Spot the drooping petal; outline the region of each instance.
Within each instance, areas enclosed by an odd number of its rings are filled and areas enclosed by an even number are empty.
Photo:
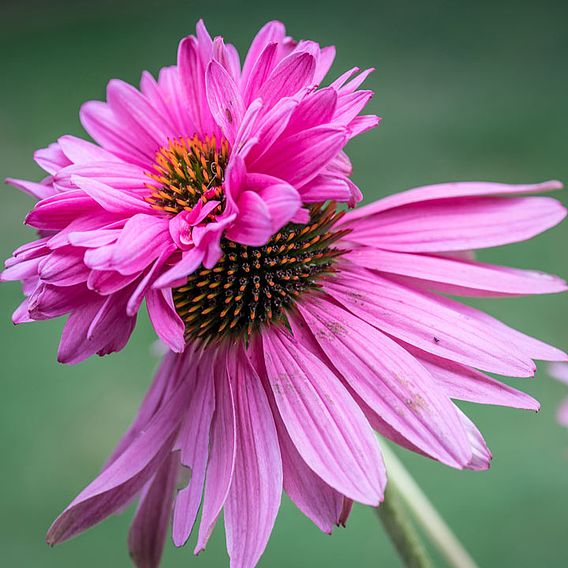
[[[179,443],[181,451],[180,459],[182,465],[191,469],[191,478],[188,485],[178,493],[175,504],[173,524],[173,541],[176,546],[183,546],[191,534],[201,502],[209,453],[210,437],[210,427],[215,406],[214,389],[214,380],[212,372],[213,358],[208,354],[204,354],[201,359],[190,362],[188,367],[197,367],[189,371],[196,374],[195,384],[191,400],[187,409],[187,417],[180,431],[180,438]]]
[[[408,346],[405,348],[410,351],[430,373],[437,383],[446,393],[450,398],[483,404],[498,405],[536,411],[540,409],[540,404],[534,398],[523,392],[513,388],[476,370],[447,359],[444,359]]]
[[[283,331],[270,329],[263,336],[267,374],[278,408],[288,432],[302,458],[317,475],[339,492],[362,503],[376,505],[382,500],[386,477],[378,446],[371,429],[360,410],[339,380],[323,362]]]
[[[173,452],[162,464],[151,481],[144,490],[128,535],[128,546],[131,558],[137,568],[158,568],[166,538],[172,509],[173,496],[179,467],[178,456]]]
[[[276,429],[268,400],[260,379],[241,350],[228,362],[230,374],[235,386],[235,402],[237,433],[237,447],[234,473],[225,508],[225,523],[227,546],[232,566],[236,568],[253,568],[257,563],[266,545],[279,509],[282,489],[282,464]]]
[[[62,514],[58,517],[49,530],[46,538],[48,543],[53,545],[64,541],[98,523],[128,503],[142,488],[149,479],[155,474],[170,452],[184,409],[188,402],[190,392],[187,383],[181,382],[167,401],[151,420],[145,429],[143,435],[138,436],[118,458],[114,461],[85,489],[77,496]]]
[[[473,423],[462,411],[458,409],[458,412],[468,436],[472,453],[472,458],[466,468],[475,471],[483,471],[489,469],[492,455],[486,444],[484,439],[481,433]]]
[[[207,478],[203,500],[202,514],[197,543],[195,550],[196,555],[204,549],[211,535],[221,510],[224,505],[231,486],[236,458],[236,429],[235,406],[231,381],[227,373],[227,353],[223,348],[217,352],[213,365],[216,407],[211,426],[210,441],[210,455],[207,470]]]
[[[399,345],[363,321],[328,301],[313,298],[301,305],[300,311],[321,347],[350,386],[374,411],[418,448],[439,460],[456,467],[463,467],[471,458],[466,436],[454,406],[443,390],[438,388],[430,373]]]
[[[283,483],[285,491],[300,510],[318,526],[323,532],[330,534],[335,526],[339,524],[343,505],[344,497],[321,479],[309,467],[298,452],[288,433],[277,408],[274,398],[269,395],[269,400],[277,430],[283,466]],[[262,346],[258,343],[255,347],[255,356],[260,363],[255,367],[266,383],[267,381],[263,360]]]
[[[456,302],[450,306],[446,300],[396,284],[379,275],[367,275],[363,272],[358,272],[356,278],[345,272],[340,280],[326,282],[325,286],[329,293],[352,312],[388,334],[430,353],[491,372],[512,376],[532,376],[536,368],[529,355],[515,346],[515,333],[505,333],[477,318],[464,316],[456,309],[460,306]]]

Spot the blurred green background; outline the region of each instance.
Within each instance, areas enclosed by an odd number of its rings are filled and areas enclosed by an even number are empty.
[[[0,175],[37,179],[42,175],[32,160],[32,152],[66,133],[83,135],[77,115],[81,102],[104,97],[105,83],[115,76],[137,84],[142,70],[174,63],[178,39],[192,32],[197,18],[204,17],[212,34],[221,34],[243,51],[259,26],[269,19],[283,19],[292,35],[338,46],[336,74],[354,65],[378,68],[367,84],[378,93],[370,106],[385,119],[379,128],[350,144],[356,178],[369,200],[417,185],[441,181],[476,179],[528,183],[553,177],[568,180],[567,144],[568,60],[567,10],[565,2],[496,2],[287,0],[283,2],[97,1],[1,1],[2,33],[0,37]],[[13,327],[8,318],[21,298],[18,284],[0,285],[0,344],[3,371],[0,416],[0,449],[2,457],[0,493],[0,565],[12,568],[129,566],[125,542],[131,511],[110,519],[94,530],[53,550],[43,543],[44,533],[55,516],[95,474],[134,413],[157,363],[149,348],[155,336],[144,320],[123,353],[71,367],[58,366],[55,356],[61,321]],[[568,566],[568,434],[554,423],[554,411],[565,389],[547,378],[544,366],[535,379],[514,381],[543,402],[539,415],[506,409],[465,407],[484,433],[495,457],[491,471],[484,473],[457,472],[402,451],[400,455],[482,567]],[[261,567],[399,566],[398,561],[372,510],[356,506],[348,527],[330,537],[322,534],[285,500]],[[509,323],[564,348],[568,348],[568,296],[480,301],[482,306]],[[536,267],[567,276],[567,224],[531,242],[481,253],[482,259],[520,267]],[[4,188],[0,210],[0,256],[6,258],[14,248],[33,236],[21,222],[32,201],[12,188]],[[222,527],[218,527],[206,553],[194,560],[190,547],[177,551],[168,541],[163,566],[227,566]]]

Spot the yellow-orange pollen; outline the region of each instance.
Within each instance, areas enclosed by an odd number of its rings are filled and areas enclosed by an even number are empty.
[[[171,141],[157,152],[153,171],[146,174],[156,183],[148,183],[146,187],[152,192],[145,198],[154,208],[174,215],[185,210],[191,210],[201,199],[204,203],[213,199],[221,201],[218,209],[222,210],[224,203],[222,186],[229,155],[229,146],[227,140],[218,141],[215,136],[206,136],[204,141],[195,135],[191,138],[180,137]],[[215,210],[212,215],[219,211]]]

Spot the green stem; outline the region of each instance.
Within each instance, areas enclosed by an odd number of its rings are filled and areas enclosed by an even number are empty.
[[[402,500],[430,540],[452,568],[478,568],[475,562],[437,511],[403,465],[386,444],[382,443],[381,446],[389,478],[389,485],[394,482],[395,486]]]
[[[418,535],[409,518],[408,513],[405,509],[402,503],[399,492],[393,483],[389,481],[384,501],[377,510],[378,515],[386,531],[397,551],[405,567],[410,568],[431,568],[432,564],[426,553],[426,552],[419,539]]]

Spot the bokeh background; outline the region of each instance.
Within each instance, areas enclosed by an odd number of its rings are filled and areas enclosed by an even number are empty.
[[[243,51],[259,26],[273,17],[285,21],[292,36],[338,45],[335,74],[355,65],[378,68],[367,84],[378,93],[370,106],[385,119],[379,128],[350,144],[356,179],[369,200],[418,185],[441,181],[475,179],[530,183],[553,177],[567,181],[568,87],[568,10],[565,2],[514,2],[313,0],[192,2],[174,1],[1,0],[0,5],[0,175],[39,179],[41,172],[32,160],[32,152],[66,133],[84,135],[78,120],[79,104],[88,99],[103,99],[106,82],[115,76],[136,84],[144,68],[156,73],[160,66],[174,63],[178,39],[192,32],[196,20],[203,16],[212,34],[222,34]],[[129,567],[125,540],[132,510],[53,550],[43,543],[44,532],[58,512],[89,482],[131,419],[158,361],[149,348],[155,338],[144,320],[124,352],[69,368],[57,364],[55,356],[61,321],[13,327],[8,319],[21,297],[17,284],[0,285],[0,350],[2,375],[0,403],[0,565],[12,568]],[[548,378],[542,365],[535,380],[514,381],[542,401],[540,414],[463,405],[485,434],[495,456],[492,469],[485,473],[457,472],[404,452],[399,454],[482,567],[568,566],[568,433],[555,424],[554,411],[565,389]],[[261,567],[397,567],[399,563],[372,510],[356,506],[348,526],[330,537],[322,534],[285,500]],[[478,302],[510,324],[566,349],[568,345],[568,296]],[[481,259],[521,267],[538,267],[568,277],[567,248],[568,224],[531,242],[481,253]],[[32,234],[21,222],[32,201],[7,186],[0,199],[0,256],[4,258]],[[189,546],[179,551],[167,543],[163,566],[227,566],[222,525],[218,527],[207,551],[195,560]]]

